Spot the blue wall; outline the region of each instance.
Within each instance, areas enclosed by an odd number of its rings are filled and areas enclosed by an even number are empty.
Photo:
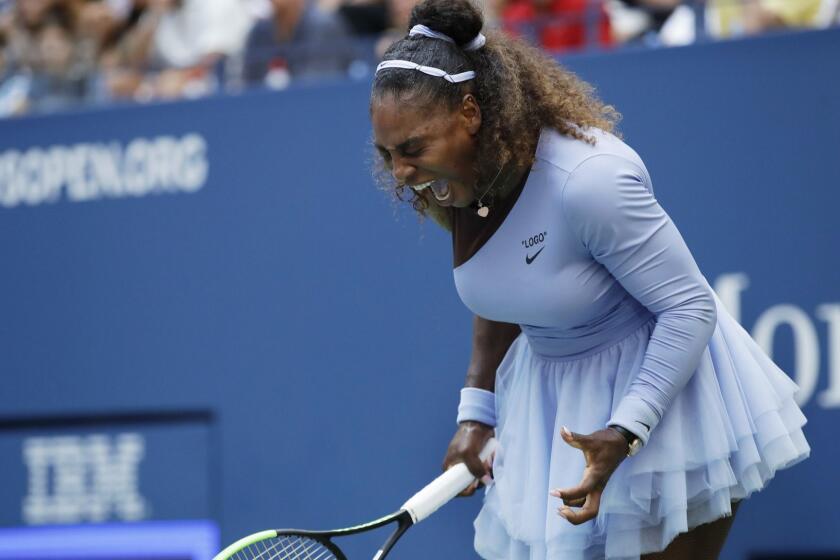
[[[115,454],[120,433],[140,434],[145,444],[136,470],[145,519],[205,518],[219,520],[222,541],[272,526],[339,527],[390,511],[437,472],[449,437],[468,356],[470,318],[452,288],[450,242],[430,222],[419,226],[409,211],[395,206],[371,182],[366,84],[351,84],[0,122],[0,367],[4,382],[0,398],[0,475],[15,482],[0,490],[0,524],[23,524],[23,502],[32,492],[32,458],[24,452],[26,438],[53,438],[86,450],[91,434],[106,434]],[[779,474],[768,490],[748,501],[739,513],[725,556],[734,559],[769,551],[840,551],[836,433],[840,415],[840,289],[838,207],[840,120],[839,30],[686,48],[572,58],[565,62],[624,113],[623,136],[645,158],[661,202],[676,221],[710,282],[727,288],[748,331],[778,323],[771,345],[776,362],[809,389],[804,403],[813,455],[808,462]],[[437,558],[444,542],[448,558],[471,558],[471,522],[479,500],[458,500],[406,536],[399,558]],[[127,519],[114,500],[105,520]]]

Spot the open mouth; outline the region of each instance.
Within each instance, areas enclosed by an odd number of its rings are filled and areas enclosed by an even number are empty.
[[[450,193],[450,188],[447,182],[440,180],[433,180],[410,187],[417,192],[421,192],[427,188],[431,189],[432,193],[437,200],[442,201],[447,199]]]

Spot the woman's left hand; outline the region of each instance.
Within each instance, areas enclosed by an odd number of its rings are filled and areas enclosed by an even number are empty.
[[[601,496],[610,476],[627,455],[628,444],[625,438],[616,430],[608,428],[585,435],[573,433],[563,426],[561,436],[566,443],[582,451],[584,455],[586,463],[581,482],[575,487],[551,490],[550,495],[562,499],[564,504],[557,513],[575,526],[595,518],[598,514]]]

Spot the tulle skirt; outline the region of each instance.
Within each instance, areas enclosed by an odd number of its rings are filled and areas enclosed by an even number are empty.
[[[652,433],[648,444],[635,456],[626,459],[613,474],[603,494],[598,518],[575,527],[555,513],[562,501],[548,495],[551,489],[578,485],[584,468],[583,454],[559,438],[561,426],[582,434],[602,429],[640,367],[655,323],[653,319],[610,347],[594,355],[567,361],[545,359],[533,353],[524,334],[515,341],[497,370],[497,436],[501,447],[494,460],[494,482],[487,490],[483,508],[475,522],[475,549],[487,560],[634,559],[645,553],[661,551],[680,533],[731,514],[731,504],[763,488],[778,470],[807,458],[810,450],[801,429],[807,421],[792,398],[797,388],[725,310],[717,297],[718,323],[696,371]]]

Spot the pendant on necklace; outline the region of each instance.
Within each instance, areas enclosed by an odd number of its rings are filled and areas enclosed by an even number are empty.
[[[477,211],[477,215],[483,218],[486,218],[489,214],[489,207],[485,206],[480,206]]]

